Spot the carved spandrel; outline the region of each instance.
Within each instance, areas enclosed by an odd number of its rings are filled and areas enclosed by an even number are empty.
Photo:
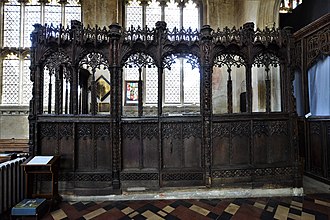
[[[158,124],[143,124],[142,127],[142,139],[148,139],[150,140],[155,138],[158,139],[159,133],[159,131]]]
[[[95,136],[96,138],[100,138],[103,139],[111,136],[110,125],[111,124],[96,124],[95,127]]]
[[[57,138],[57,124],[53,123],[46,124],[44,123],[40,125],[40,134],[41,138]]]
[[[263,135],[266,136],[280,135],[284,135],[287,136],[288,134],[288,126],[287,121],[259,121],[257,122],[253,122],[253,134],[259,136],[259,137]]]
[[[311,122],[310,125],[310,133],[316,135],[321,135],[321,126],[320,122]]]
[[[73,125],[71,124],[59,124],[59,139],[66,138],[73,138]]]
[[[79,124],[78,123],[77,128],[78,135],[77,135],[79,139],[82,138],[92,138],[92,124]]]
[[[183,130],[182,134],[182,138],[185,139],[187,139],[191,137],[198,138],[200,138],[201,140],[202,134],[202,126],[200,124],[196,123],[184,123],[183,126],[182,130]]]
[[[167,124],[163,124],[162,131],[162,135],[163,133],[162,139],[167,139],[171,138],[176,139],[180,139],[181,137],[181,132],[182,126],[181,124],[171,123],[165,123]]]
[[[212,133],[212,137],[214,138],[221,137],[219,138],[228,137],[226,138],[230,137],[230,134],[231,128],[229,123],[214,123],[213,126]]]
[[[287,136],[288,134],[288,125],[286,121],[272,121],[270,122],[269,123],[270,131],[270,135],[283,135]]]
[[[253,122],[253,135],[257,135],[259,137],[263,135],[264,136],[268,136],[269,134],[269,127],[267,122],[261,121],[257,121],[259,122]]]
[[[250,135],[251,129],[250,122],[248,121],[246,122],[235,122],[231,124],[231,132],[233,137],[238,136],[245,136],[249,137]]]
[[[135,139],[140,139],[140,130],[141,124],[137,124],[129,123],[128,124],[124,124],[122,125],[123,131],[122,129],[123,137],[124,137],[130,140]]]

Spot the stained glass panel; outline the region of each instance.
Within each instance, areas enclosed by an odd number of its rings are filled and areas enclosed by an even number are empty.
[[[9,57],[11,58],[4,59],[3,62],[3,71],[4,73],[3,78],[2,99],[2,104],[19,104],[19,79],[20,75],[19,66],[19,59],[14,57]]]
[[[4,31],[5,29],[4,33],[4,46],[7,47],[18,47],[20,44],[20,6],[14,5],[9,5],[5,4],[4,9]]]

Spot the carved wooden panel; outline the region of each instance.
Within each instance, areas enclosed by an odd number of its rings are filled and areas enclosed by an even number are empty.
[[[250,140],[251,126],[249,121],[245,121],[241,122],[237,122],[231,123],[231,134],[232,138],[231,145],[231,149],[230,160],[231,164],[249,164],[250,162]]]
[[[174,168],[201,168],[201,161],[202,156],[201,147],[201,127],[200,123],[182,123],[180,122],[176,123],[166,123],[162,124],[162,159],[163,169]]]
[[[73,161],[74,146],[73,127],[72,123],[43,123],[39,125],[39,132],[41,132],[39,143],[39,148],[41,151],[40,153],[43,155],[54,155],[56,154],[61,155],[61,169],[68,171],[73,171],[74,167]]]
[[[94,169],[94,146],[92,134],[93,126],[91,123],[80,123],[76,125],[77,135],[77,141],[76,139],[77,145],[75,151],[76,164],[75,165],[77,170],[80,171],[90,171]]]
[[[154,123],[123,123],[122,126],[122,165],[123,169],[134,169],[153,168],[158,169],[159,163],[159,152],[158,139],[159,133],[158,124]]]
[[[250,160],[250,134],[251,130],[249,121],[240,121],[242,122],[222,123],[213,123],[212,134],[212,162],[213,166],[217,167],[222,165],[239,164],[248,164]]]
[[[289,108],[293,104],[290,96],[281,96],[281,103],[285,103],[281,113],[264,113],[252,114],[251,63],[246,63],[247,113],[212,115],[212,72],[215,56],[221,54],[238,55],[250,62],[259,52],[275,54],[281,60],[283,76],[289,75],[289,61],[291,35],[288,29],[282,30],[275,29],[255,30],[253,23],[248,23],[238,29],[214,30],[206,24],[200,31],[181,30],[174,32],[166,30],[166,22],[157,22],[156,29],[150,30],[134,29],[124,30],[116,23],[101,31],[96,31],[89,27],[84,28],[81,23],[73,23],[73,29],[46,27],[37,24],[31,36],[32,41],[31,54],[31,79],[34,83],[33,94],[30,109],[30,146],[37,144],[37,154],[63,154],[64,162],[61,171],[64,180],[73,180],[75,192],[87,188],[84,193],[100,192],[101,188],[115,188],[147,185],[152,187],[204,185],[215,178],[220,184],[223,179],[234,184],[231,178],[248,185],[251,181],[264,183],[271,182],[265,176],[285,174],[288,181],[292,181],[279,166],[288,167],[294,163],[294,141],[290,140],[295,130],[289,122],[293,117]],[[157,116],[149,117],[122,117],[123,107],[123,89],[122,68],[130,55],[146,53],[152,57],[152,63],[157,66],[160,76],[165,68],[169,67],[170,62],[167,58],[177,54],[184,57],[196,56],[201,77],[200,94],[200,115],[173,117],[162,114],[163,104],[163,89],[158,90]],[[58,51],[69,59],[60,64],[73,69],[70,73],[70,85],[68,109],[72,115],[62,115],[61,105],[57,105],[56,111],[57,115],[43,115],[43,90],[44,86],[43,71],[40,67],[54,51]],[[96,55],[82,61],[94,71],[101,64],[93,60],[104,54],[102,66],[109,68],[111,75],[111,114],[96,114],[95,80],[91,78],[91,104],[84,98],[79,98],[78,90],[88,87],[81,82],[79,72],[73,64],[77,64],[88,54]],[[311,37],[307,43],[311,49],[311,57],[316,56],[317,49],[326,50],[328,45]],[[281,84],[288,94],[293,94],[290,77],[281,77]],[[141,87],[138,105],[141,114],[143,108]],[[62,94],[55,94],[57,104],[61,102]],[[162,77],[159,78],[158,87],[162,89]],[[140,59],[143,68],[149,63]],[[259,64],[264,65],[267,60],[261,58]],[[225,59],[222,64],[227,65],[231,62]],[[88,114],[87,107],[91,107],[91,114]],[[59,87],[55,93],[61,93]],[[321,39],[328,35],[322,34]]]
[[[230,163],[230,123],[213,123],[212,138],[213,142],[212,143],[212,165],[214,166],[218,166],[225,165]]]
[[[286,121],[254,121],[253,124],[253,151],[252,149],[254,159],[253,163],[256,164],[274,163],[287,162],[289,158],[290,148],[290,144],[287,131],[288,125]]]
[[[322,141],[322,122],[320,121],[314,121],[309,123],[310,139],[310,144],[309,142],[310,150],[310,168],[313,173],[320,176],[323,176],[323,172],[322,172],[324,168],[323,165],[323,158],[324,160]]]

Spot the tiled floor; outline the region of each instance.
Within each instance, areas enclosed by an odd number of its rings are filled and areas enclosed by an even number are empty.
[[[330,190],[329,185],[321,184],[310,179],[304,179],[304,191],[308,194],[300,197],[279,197],[257,198],[210,199],[185,199],[165,200],[115,201],[93,202],[63,202],[54,210],[49,212],[40,219],[47,220],[84,220],[93,219],[97,220],[124,219],[133,219],[137,220],[142,219],[149,219],[153,220],[162,219],[185,219],[189,220],[218,219],[233,219],[242,220],[247,219],[251,220],[258,219],[290,219],[323,220],[330,219]],[[26,220],[35,218],[23,218]]]
[[[57,210],[47,213],[42,219],[46,220],[75,219],[79,220],[92,219],[99,220],[103,219],[107,220],[114,219],[137,219],[150,219],[154,220],[161,219],[185,219],[189,220],[218,219],[239,219],[237,220],[252,219],[311,219],[322,220],[330,219],[330,194],[313,194],[308,196],[298,197],[254,198],[235,199],[187,200],[171,200],[139,201],[128,201],[86,202],[62,202]]]

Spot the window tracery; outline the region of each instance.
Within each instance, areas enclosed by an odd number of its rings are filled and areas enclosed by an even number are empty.
[[[30,82],[30,72],[29,67],[30,63],[29,58],[29,49],[31,45],[30,34],[34,29],[33,25],[36,23],[47,24],[53,23],[55,27],[61,23],[64,25],[70,25],[71,20],[81,20],[81,9],[79,0],[50,0],[52,1],[32,0],[21,1],[15,0],[10,0],[8,1],[1,2],[4,16],[0,18],[0,24],[4,27],[0,36],[3,36],[3,40],[0,41],[0,46],[1,54],[9,54],[13,51],[17,51],[17,55],[15,59],[9,58],[5,56],[0,57],[0,62],[2,62],[2,67],[0,64],[0,76],[3,75],[3,79],[7,78],[7,74],[14,74],[18,76],[18,89],[11,89],[9,95],[7,89],[12,87],[12,83],[4,80],[0,83],[2,86],[2,91],[0,91],[0,104],[5,105],[28,105],[32,95],[32,82]]]
[[[170,38],[179,38],[183,36],[190,38],[185,40],[191,40],[190,37],[196,37],[196,29],[199,29],[200,21],[199,15],[199,6],[198,1],[186,0],[152,0],[148,1],[132,0],[125,5],[125,26],[128,30],[132,31],[134,27],[142,32],[146,26],[150,29],[154,27],[157,21],[165,21],[167,25],[169,40],[174,40]],[[163,114],[178,113],[183,113],[176,111],[179,109],[174,110],[175,106],[195,105],[197,107],[194,111],[199,112],[200,94],[200,77],[198,65],[193,63],[190,54],[183,54],[178,57],[173,55],[164,58],[164,69],[164,74],[162,90],[163,98],[162,96]],[[156,68],[143,68],[141,74],[143,83],[143,104],[155,107],[157,107],[158,97],[158,74]],[[133,80],[138,80],[138,69],[130,68],[125,68],[124,72],[123,85],[126,81]]]

